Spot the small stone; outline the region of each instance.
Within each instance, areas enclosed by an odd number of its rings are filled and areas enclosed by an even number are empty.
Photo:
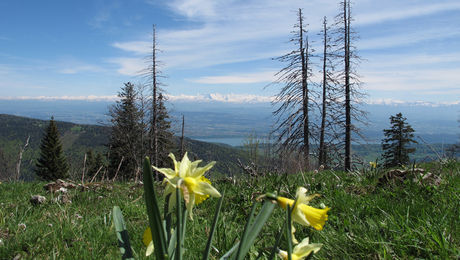
[[[44,196],[38,195],[33,195],[30,200],[30,201],[33,205],[37,205],[42,204],[46,201],[46,198]]]
[[[26,229],[26,224],[24,223],[20,223],[19,225],[18,223],[18,228],[20,228],[24,230]]]
[[[68,191],[68,189],[63,187],[60,187],[58,190],[58,192],[65,193],[69,192]]]
[[[53,227],[53,224],[51,223],[48,224],[49,227]]]

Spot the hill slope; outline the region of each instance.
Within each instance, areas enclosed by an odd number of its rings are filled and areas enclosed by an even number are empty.
[[[12,176],[15,172],[19,152],[30,135],[29,144],[23,155],[23,160],[21,166],[21,173],[22,179],[29,180],[34,178],[33,170],[35,162],[39,155],[39,148],[41,139],[48,124],[48,121],[4,114],[0,114],[0,179],[8,176]],[[56,121],[60,133],[65,155],[67,156],[71,167],[71,175],[78,175],[82,169],[84,155],[86,151],[91,150],[105,154],[110,135],[110,127],[97,125],[76,124],[67,122]],[[206,162],[215,160],[220,162],[214,167],[214,171],[227,174],[238,172],[237,160],[240,158],[245,161],[243,152],[239,149],[230,146],[214,144],[194,140],[186,138],[186,147],[193,157],[199,158]]]

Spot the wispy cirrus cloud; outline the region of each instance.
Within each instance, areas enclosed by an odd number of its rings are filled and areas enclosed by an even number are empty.
[[[195,67],[203,67],[272,58],[281,55],[290,48],[286,43],[293,25],[296,21],[296,13],[297,8],[303,8],[309,28],[313,34],[320,29],[322,16],[328,16],[331,21],[338,11],[338,1],[322,1],[318,0],[305,2],[300,0],[288,1],[265,0],[238,1],[175,0],[167,4],[171,11],[186,20],[196,22],[191,28],[158,30],[158,40],[160,49],[164,50],[162,57],[166,66],[186,68]],[[445,11],[460,9],[459,1],[446,1],[434,3],[429,3],[416,0],[416,4],[398,1],[380,2],[359,0],[355,2],[356,10],[356,22],[358,26],[423,16]],[[423,30],[413,32],[409,35],[402,33],[398,35],[390,34],[364,40],[358,45],[364,49],[377,49],[392,46],[406,45],[428,39],[458,36],[457,30],[444,30],[437,28],[423,28]],[[149,54],[151,42],[146,35],[146,39],[123,42],[114,42],[112,46],[139,56]]]
[[[397,34],[388,35],[371,38],[358,41],[357,45],[358,49],[363,50],[381,49],[385,48],[407,46],[416,44],[421,42],[425,42],[435,40],[450,38],[460,36],[460,31],[452,26],[447,26],[443,28],[434,28],[421,31],[416,31]]]
[[[139,57],[120,57],[118,58],[111,58],[107,60],[110,63],[116,64],[120,67],[118,67],[117,72],[122,75],[131,76],[137,76],[146,68],[146,64],[144,59]]]
[[[266,83],[273,82],[275,79],[274,74],[275,76],[276,71],[264,71],[260,72],[245,74],[238,74],[218,76],[206,76],[192,79],[188,79],[188,81],[197,83],[208,84],[241,84],[262,83]]]
[[[372,1],[357,1],[355,6],[361,6],[353,13],[356,13],[356,21],[358,25],[362,25],[379,23],[397,20],[406,20],[411,18],[429,15],[441,12],[460,10],[460,2],[456,1],[440,1],[430,2],[418,0],[419,1],[384,1],[380,2]]]

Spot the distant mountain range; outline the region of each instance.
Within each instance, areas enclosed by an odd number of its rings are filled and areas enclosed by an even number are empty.
[[[174,132],[179,133],[182,114],[185,118],[185,132],[187,137],[205,141],[219,142],[234,145],[240,145],[248,136],[252,134],[262,138],[266,137],[272,128],[274,121],[272,114],[273,108],[269,102],[261,102],[257,99],[248,99],[244,102],[232,102],[238,98],[232,97],[215,97],[211,95],[203,95],[201,99],[189,101],[185,98],[174,98],[168,104],[173,123]],[[363,105],[363,109],[368,112],[367,126],[359,125],[365,137],[364,143],[379,143],[383,136],[382,130],[389,127],[389,117],[399,112],[403,114],[416,131],[415,135],[428,143],[454,143],[458,141],[460,130],[459,126],[460,104],[440,104],[424,102],[383,101]],[[33,100],[23,99],[25,100],[0,100],[0,113],[9,114],[47,120],[52,116],[57,120],[66,121],[81,124],[93,124],[106,125],[108,121],[107,110],[114,101],[61,100],[57,99]]]

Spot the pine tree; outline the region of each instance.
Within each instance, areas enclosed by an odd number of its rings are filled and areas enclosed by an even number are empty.
[[[418,143],[413,139],[414,135],[413,136],[414,129],[406,122],[407,118],[403,117],[401,113],[396,114],[396,116],[390,116],[391,128],[389,129],[383,129],[385,138],[382,141],[382,146],[383,152],[382,156],[384,160],[384,167],[392,167],[404,165],[409,163],[409,154],[414,152],[415,148],[407,147],[411,143]]]
[[[118,173],[117,177],[126,180],[133,178],[141,165],[142,161],[141,146],[142,148],[142,127],[140,123],[142,114],[136,104],[136,93],[134,89],[134,85],[128,82],[124,86],[119,94],[120,100],[110,109],[110,113],[112,125],[112,131],[109,146],[109,175],[112,179]]]
[[[160,93],[158,97],[157,119],[156,121],[157,125],[156,130],[157,128],[157,134],[158,140],[157,144],[158,148],[157,151],[158,163],[157,167],[170,167],[170,160],[168,157],[169,154],[175,147],[173,136],[173,134],[171,131],[171,123],[169,117],[169,115],[164,103],[165,97]]]
[[[36,168],[35,172],[37,176],[44,180],[53,180],[60,179],[68,177],[68,166],[67,161],[63,153],[62,145],[60,141],[58,129],[53,117],[51,117],[50,123],[46,130],[46,133],[41,142],[40,149],[40,157],[36,164]]]

